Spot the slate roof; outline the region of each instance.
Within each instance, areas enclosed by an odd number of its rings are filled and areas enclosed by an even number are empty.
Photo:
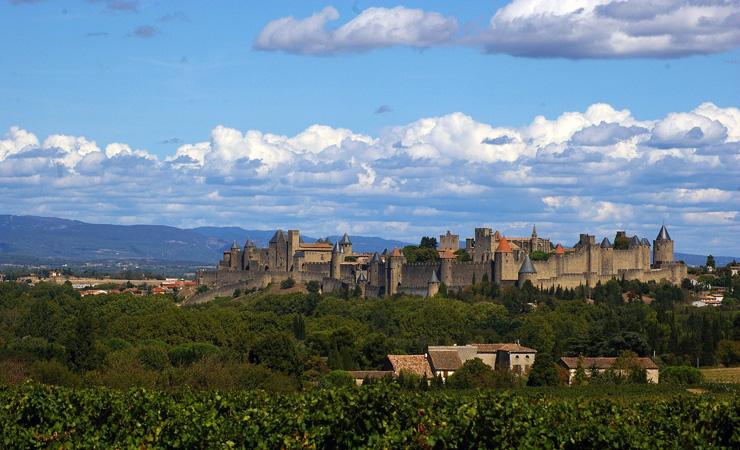
[[[256,248],[256,244],[250,239],[252,238],[248,238],[245,244],[245,248]]]
[[[281,236],[284,240],[284,234],[282,230],[278,229],[274,235],[269,242],[270,243],[277,243]]]
[[[657,237],[656,236],[656,240],[671,240],[671,239],[664,224],[662,226]]]
[[[231,250],[238,250],[239,248],[236,242],[236,240],[234,240],[232,245]]]
[[[351,245],[351,242],[349,238],[347,233],[345,233],[339,244],[344,245]]]
[[[365,273],[360,273],[360,274],[357,279],[358,282],[366,282],[367,280],[367,279],[364,274]]]
[[[602,241],[600,245],[600,247],[605,249],[612,248],[613,248],[612,244],[611,243],[607,237],[605,237]]]
[[[430,366],[435,372],[442,370],[452,370],[450,371],[458,370],[463,364],[458,352],[455,350],[430,350],[428,354]]]
[[[435,271],[432,271],[432,273],[428,283],[440,283],[440,281],[438,277],[437,276]]]
[[[294,258],[301,258],[305,257],[305,255],[304,251],[299,251],[301,250],[294,252]]]
[[[513,252],[508,242],[505,237],[502,237],[500,242],[498,246],[495,251],[495,253],[513,253]]]
[[[606,369],[611,367],[616,359],[613,357],[584,357],[583,359],[582,366],[585,370],[595,366],[600,369]],[[649,358],[645,357],[639,357],[635,359],[639,367],[643,369],[653,369],[657,370],[658,368],[657,364]],[[558,364],[569,369],[577,369],[579,357],[562,357],[558,362]]]
[[[424,355],[388,355],[387,357],[391,365],[394,374],[398,375],[401,370],[407,370],[422,377],[432,377],[433,373],[426,356]]]
[[[494,353],[500,350],[504,351],[513,352],[517,352],[536,353],[535,349],[524,347],[518,344],[512,343],[498,343],[494,344],[472,344],[478,348],[478,353]]]
[[[642,245],[641,244],[640,239],[639,239],[636,234],[635,236],[633,236],[629,244],[629,247],[638,246]]]
[[[377,251],[376,251],[370,261],[370,263],[374,263],[379,262],[377,263],[381,262],[381,259]]]
[[[643,237],[641,240],[641,245],[647,246],[650,247],[650,244],[646,237]]]
[[[334,244],[332,252],[337,254],[344,253],[343,249],[340,247],[338,242]]]
[[[519,271],[519,274],[535,274],[537,273],[529,256],[530,255],[526,255],[525,259]]]

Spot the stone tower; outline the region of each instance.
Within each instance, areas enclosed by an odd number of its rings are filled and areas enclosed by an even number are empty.
[[[512,280],[517,278],[516,272],[512,273],[515,264],[513,252],[505,237],[502,237],[500,242],[494,253],[494,282],[500,284],[502,280]]]
[[[604,275],[608,275],[613,273],[614,261],[613,247],[609,239],[605,237],[602,241],[600,245],[601,253],[601,269],[600,274]]]
[[[440,285],[440,281],[435,272],[433,270],[428,283],[427,298],[431,298],[435,296],[439,291]]]
[[[368,274],[368,284],[372,286],[381,286],[380,273],[381,275],[380,265],[382,262],[377,250],[372,257],[369,263]]]
[[[653,263],[654,267],[659,268],[664,264],[670,263],[674,262],[674,244],[669,235],[664,224],[660,230],[658,235],[653,243]]]
[[[528,279],[533,285],[537,286],[537,273],[528,254],[526,256],[523,263],[518,273],[518,287],[522,288]]]
[[[341,263],[344,258],[344,255],[340,246],[339,243],[335,243],[332,252],[330,270],[330,277],[337,280],[341,279]]]
[[[351,256],[353,255],[352,244],[349,238],[347,233],[345,233],[343,237],[339,242],[339,244],[344,254],[344,256]]]
[[[402,283],[402,275],[403,257],[397,247],[393,251],[387,258],[388,273],[387,278],[388,282],[386,284],[387,288],[386,292],[390,295],[396,294],[398,292],[398,288]]]
[[[441,282],[445,283],[448,286],[452,285],[452,263],[457,259],[450,249],[445,249],[445,250],[440,257],[441,262],[440,265],[440,272]]]

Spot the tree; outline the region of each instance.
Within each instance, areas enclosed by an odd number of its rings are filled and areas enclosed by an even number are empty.
[[[588,377],[583,366],[584,359],[583,355],[579,355],[577,366],[571,384],[576,385],[583,385],[588,384]]]
[[[454,254],[456,257],[456,261],[463,262],[465,262],[472,261],[472,257],[467,253],[466,249],[462,248],[455,251]]]
[[[557,386],[559,383],[559,379],[558,372],[551,355],[547,352],[538,352],[528,378],[527,385],[530,386]]]
[[[454,389],[464,389],[487,388],[493,387],[494,381],[494,373],[493,369],[479,358],[473,358],[466,361],[461,367],[448,377],[447,381],[447,385]]]
[[[419,247],[422,248],[427,248],[436,249],[438,245],[437,239],[433,237],[429,237],[425,236],[426,237],[422,237],[420,243]]]
[[[711,267],[713,270],[715,267],[715,260],[712,254],[708,255],[706,262],[706,267],[709,268]]]

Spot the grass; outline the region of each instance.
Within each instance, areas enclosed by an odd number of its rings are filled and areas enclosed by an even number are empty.
[[[705,375],[707,382],[718,383],[740,383],[740,367],[735,367],[733,368],[713,368],[701,369],[701,372]]]

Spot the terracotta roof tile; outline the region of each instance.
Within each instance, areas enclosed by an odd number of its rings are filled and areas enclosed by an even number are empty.
[[[457,350],[431,350],[428,352],[430,365],[435,372],[442,370],[458,370],[463,364],[461,359]]]
[[[493,236],[495,240],[501,240],[502,237],[498,230],[496,230]]]
[[[508,242],[505,237],[502,237],[500,242],[498,246],[495,251],[495,253],[513,253],[513,252]]]
[[[398,257],[402,256],[400,252],[397,247],[394,247],[394,249],[390,256],[394,257]]]
[[[582,365],[583,369],[587,369],[595,366],[600,369],[606,369],[611,367],[616,359],[613,357],[584,357]],[[639,357],[635,359],[641,369],[658,369],[656,363],[649,358],[645,357]],[[566,367],[570,369],[575,369],[578,365],[579,357],[562,357],[559,361]]]
[[[554,251],[554,254],[558,254],[560,255],[565,254],[565,252],[561,244],[557,244],[557,245]]]
[[[478,353],[494,353],[500,350],[504,351],[515,352],[536,352],[536,350],[531,348],[524,347],[520,345],[513,343],[498,343],[494,344],[474,344],[478,349]]]
[[[456,257],[453,252],[449,249],[445,249],[440,256],[441,259],[456,259]]]
[[[391,364],[394,374],[398,375],[401,370],[407,370],[413,372],[413,373],[422,377],[432,377],[432,370],[425,355],[388,355],[387,357]]]

